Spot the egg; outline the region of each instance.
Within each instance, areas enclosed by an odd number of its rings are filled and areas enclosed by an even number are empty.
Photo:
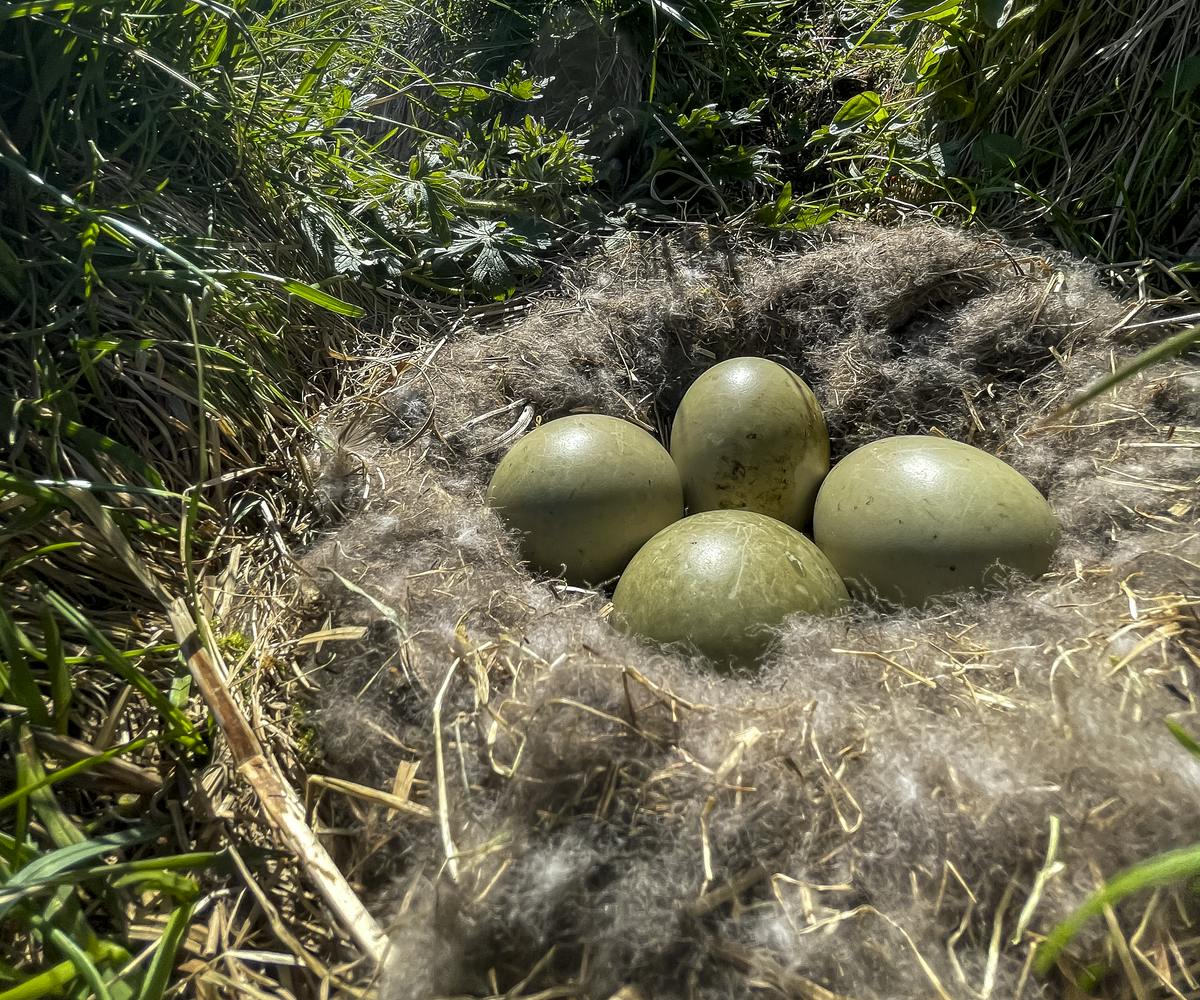
[[[874,591],[887,600],[918,607],[931,597],[989,585],[999,566],[1036,578],[1048,569],[1060,535],[1057,520],[1046,500],[1025,477],[995,456],[961,442],[929,436],[898,436],[875,441],[856,450],[836,465],[823,484],[815,504],[813,538],[854,591],[866,594]]]
[[[618,583],[613,599],[613,622],[626,631],[658,643],[682,643],[721,663],[749,663],[768,648],[775,630],[790,614],[834,614],[849,598],[840,576],[817,547],[799,531],[767,515],[746,511],[709,511],[684,518],[656,534],[632,559]]]
[[[679,476],[667,450],[652,436],[632,423],[605,415],[588,414],[564,417],[543,424],[518,441],[499,463],[488,487],[487,500],[504,522],[519,533],[523,557],[536,569],[549,574],[562,573],[571,583],[597,583],[617,575],[648,538],[684,515]]]
[[[765,514],[799,527],[808,524],[816,493],[829,468],[829,438],[824,418],[814,394],[802,379],[787,368],[763,358],[739,357],[717,364],[699,377],[686,392],[675,415],[671,438],[671,453],[679,469],[689,514],[716,509],[741,509]]]

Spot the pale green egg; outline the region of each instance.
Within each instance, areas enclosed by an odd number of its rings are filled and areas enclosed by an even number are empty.
[[[487,501],[508,525],[520,532],[523,557],[536,569],[551,574],[561,573],[572,583],[599,583],[618,574],[646,540],[684,514],[679,476],[669,454],[655,438],[632,423],[608,416],[591,414],[564,417],[542,425],[517,442],[500,462],[489,485]]]
[[[720,509],[741,509],[765,514],[795,526],[805,526],[809,521],[817,491],[829,468],[829,438],[821,408],[807,384],[794,372],[765,358],[739,357],[717,364],[699,377],[685,393],[675,416],[671,439],[671,454],[679,469],[689,513]]]
[[[816,501],[813,526],[815,540],[854,591],[917,607],[931,597],[988,585],[998,570],[1016,570],[1031,578],[1045,573],[1051,562],[1060,536],[1057,520],[1046,500],[1025,477],[995,456],[961,442],[930,436],[900,436],[879,440],[859,448],[836,465],[826,479]]]
[[[799,531],[769,516],[747,511],[710,511],[686,517],[659,532],[634,556],[618,584],[613,599],[614,623],[627,631],[655,642],[684,644],[719,662],[750,663],[770,645],[774,629],[792,614],[834,614],[849,598],[840,576],[816,546]]]

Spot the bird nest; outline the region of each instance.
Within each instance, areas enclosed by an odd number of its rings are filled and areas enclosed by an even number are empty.
[[[1169,996],[1195,988],[1194,903],[1169,887],[1127,901],[1087,928],[1049,977],[1032,970],[1033,952],[1048,930],[1121,866],[1190,842],[1200,827],[1200,768],[1163,725],[1195,713],[1200,562],[1195,457],[1200,441],[1200,377],[1183,362],[1151,369],[1069,417],[1054,414],[1148,332],[1135,307],[1118,302],[1076,261],[927,225],[902,229],[844,228],[774,244],[740,232],[615,241],[517,316],[419,343],[370,365],[355,394],[331,410],[310,466],[337,524],[304,558],[303,586],[317,637],[305,668],[322,689],[314,717],[327,770],[376,795],[374,807],[343,814],[336,851],[392,939],[384,992],[390,998],[511,996],[625,998],[1066,996],[1085,975],[1108,995]],[[607,623],[608,595],[532,575],[482,495],[499,455],[538,421],[574,412],[602,412],[637,422],[665,440],[675,405],[698,372],[738,353],[772,357],[799,372],[823,402],[836,458],[879,436],[919,432],[961,439],[1000,455],[1038,485],[1062,520],[1063,540],[1049,575],[903,613],[858,604],[839,618],[792,618],[758,670],[729,674],[623,636]]]

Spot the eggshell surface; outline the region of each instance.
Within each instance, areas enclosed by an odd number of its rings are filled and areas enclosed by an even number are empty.
[[[719,363],[701,375],[690,387],[678,407],[671,435],[671,453],[679,469],[689,513],[720,509],[741,509],[765,514],[795,526],[807,525],[819,486],[829,467],[829,438],[824,418],[814,393],[800,377],[787,368],[763,358],[743,357]]]
[[[517,442],[496,467],[486,499],[508,525],[520,532],[522,555],[535,569],[552,574],[562,573],[569,582],[595,584],[615,576],[650,537],[683,515],[682,491],[677,471],[666,449],[648,433],[631,423],[610,416],[592,414],[565,417],[545,423]]]
[[[656,534],[631,561],[618,584],[613,600],[615,624],[634,634],[659,643],[684,643],[718,662],[749,663],[762,654],[773,639],[773,630],[793,613],[834,614],[849,598],[837,572],[811,541],[795,529],[763,514],[745,511],[709,511],[687,517]]]
[[[1045,499],[1024,476],[995,456],[961,442],[930,436],[900,436],[879,440],[859,448],[836,465],[825,480],[814,504],[813,538],[853,591],[916,607],[933,597],[988,585],[1006,568],[1035,578],[1048,570],[1059,539],[1058,521]]]

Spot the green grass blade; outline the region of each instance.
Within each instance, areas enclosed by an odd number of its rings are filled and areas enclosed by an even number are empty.
[[[8,834],[0,832],[0,849],[6,857],[13,859],[13,867],[20,867],[33,860],[37,855],[35,847],[29,842],[19,843]],[[9,875],[4,861],[0,861],[0,877],[7,879]]]
[[[154,956],[147,970],[137,995],[138,1000],[160,1000],[167,986],[174,967],[178,950],[190,924],[194,907],[189,903],[176,909],[168,920],[167,925],[155,951]]]
[[[202,744],[193,724],[181,710],[171,703],[168,697],[154,685],[144,673],[125,661],[121,654],[86,617],[58,594],[51,592],[46,595],[47,602],[65,619],[81,632],[111,670],[138,690],[158,711],[168,726],[168,732],[190,749]]]
[[[33,879],[23,879],[18,885],[14,880],[0,888],[0,905],[7,907],[31,896],[50,890],[86,882],[95,879],[115,888],[128,877],[129,883],[160,880],[158,887],[169,886],[170,894],[182,899],[193,898],[198,886],[193,879],[170,883],[165,878],[166,874],[185,869],[206,869],[223,870],[228,868],[228,859],[224,852],[196,852],[188,854],[165,856],[155,856],[135,861],[110,863],[83,869],[62,870]]]
[[[138,894],[153,891],[164,897],[183,903],[194,901],[200,890],[200,884],[197,879],[186,875],[182,875],[156,866],[153,870],[134,872],[111,879],[109,873],[103,871],[96,873],[96,877],[104,878],[108,886],[113,889],[135,887]]]
[[[95,1000],[112,1000],[106,982],[92,957],[68,935],[58,928],[50,928],[46,936],[52,944],[73,963],[80,978],[86,981],[90,987]]]
[[[329,44],[313,64],[312,68],[303,77],[294,94],[294,98],[302,98],[310,93],[339,50],[346,44],[346,36],[344,35]]]
[[[21,888],[35,883],[48,884],[59,874],[66,873],[95,858],[121,849],[150,841],[160,833],[159,827],[140,826],[99,836],[43,854],[13,874],[0,891],[0,918],[15,904],[12,896]]]
[[[1196,758],[1200,759],[1200,743],[1194,738],[1180,725],[1174,721],[1168,720],[1166,723],[1167,728],[1181,745]]]
[[[51,787],[32,736],[27,726],[21,726],[18,739],[17,767],[18,791],[14,794],[24,793],[41,821],[52,842],[60,848],[69,848],[83,841],[85,836],[60,806]]]
[[[357,318],[364,316],[366,312],[362,308],[347,302],[306,283],[294,280],[283,280],[281,284],[285,291],[297,297],[319,306],[327,311],[348,317]]]
[[[43,545],[18,555],[0,568],[0,580],[22,567],[39,559],[57,552],[80,548],[83,543],[78,541],[65,541]]]
[[[42,627],[46,669],[50,683],[53,723],[55,730],[61,734],[65,734],[69,724],[69,719],[74,690],[56,618],[49,607],[43,607],[40,617]]]
[[[49,726],[51,721],[49,713],[29,662],[21,648],[16,626],[3,606],[0,604],[0,651],[3,655],[7,670],[0,674],[0,682],[5,690],[0,690],[0,694],[6,693],[28,713],[28,719],[36,725]]]
[[[1147,367],[1182,353],[1200,341],[1200,323],[1168,338],[1138,355],[1108,376],[1100,380],[1048,419],[1052,421],[1070,413],[1119,385]]]
[[[1038,948],[1035,966],[1041,975],[1047,973],[1063,950],[1088,921],[1132,894],[1142,890],[1177,882],[1200,875],[1200,844],[1163,854],[1124,870],[1091,896],[1069,917],[1057,925]]]
[[[28,405],[20,408],[21,415],[31,423],[47,428],[53,424],[54,431],[75,444],[82,450],[89,453],[110,455],[118,460],[124,468],[131,470],[145,479],[153,488],[165,492],[165,487],[157,471],[133,449],[74,420],[62,419],[60,414],[56,414]]]
[[[708,33],[686,16],[675,6],[663,0],[648,0],[651,6],[681,27],[695,38],[704,41],[710,41]]]
[[[362,308],[338,298],[312,285],[296,280],[259,272],[242,271],[229,273],[228,278],[271,283],[278,286],[288,293],[336,314],[356,318],[363,316],[365,312]]]
[[[151,738],[142,738],[100,752],[59,769],[49,774],[43,774],[38,780],[17,789],[0,798],[0,812],[28,798],[40,790],[81,774],[122,754],[133,752],[155,741]]]
[[[3,888],[5,891],[35,880],[42,880],[75,867],[96,857],[150,841],[161,832],[159,826],[143,825],[101,835],[76,844],[40,855],[13,875]]]
[[[44,997],[57,997],[63,995],[65,988],[77,978],[76,964],[72,961],[66,960],[39,974],[7,990],[0,992],[0,1000],[40,1000]]]
[[[167,245],[142,227],[111,214],[95,212],[49,183],[19,160],[0,151],[0,163],[7,167],[33,188],[52,196],[65,207],[99,225],[105,233],[119,242],[129,241],[131,245],[139,244],[165,256],[188,271],[203,282],[223,292],[226,288],[213,278],[205,269]]]
[[[78,0],[31,0],[31,2],[7,4],[0,7],[0,22],[18,18],[49,13],[70,12],[77,9],[79,5]]]
[[[32,481],[34,485],[55,490],[83,490],[96,493],[111,493],[135,496],[147,496],[165,499],[184,500],[185,498],[182,494],[166,490],[129,484],[104,481],[73,479],[69,480],[37,479]],[[4,478],[0,476],[0,482]]]

